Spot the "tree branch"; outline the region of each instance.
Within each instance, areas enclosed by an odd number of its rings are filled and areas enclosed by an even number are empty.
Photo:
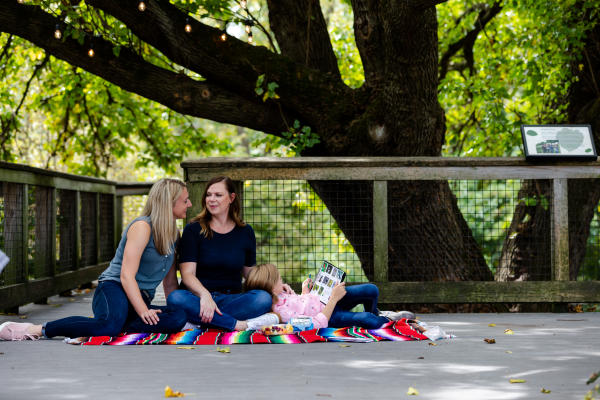
[[[330,108],[332,104],[336,104],[336,113],[332,117],[352,112],[352,103],[346,99],[352,96],[352,91],[341,80],[319,72],[295,62],[289,58],[269,51],[265,47],[253,46],[231,37],[225,42],[220,40],[221,31],[192,19],[190,23],[192,31],[186,35],[183,29],[188,16],[166,0],[147,0],[147,7],[142,16],[137,9],[138,0],[87,0],[88,4],[101,9],[117,18],[128,26],[134,34],[163,53],[174,62],[200,74],[212,82],[233,92],[241,93],[248,98],[256,98],[254,91],[257,77],[262,74],[266,74],[268,81],[278,82],[277,93],[280,97],[279,101],[287,111],[292,110],[299,116],[305,119],[315,121],[322,117],[322,110]]]
[[[325,73],[331,73],[336,79],[341,79],[336,57],[332,47],[325,20],[318,0],[267,0],[269,11],[269,19],[271,28],[275,34],[282,53],[295,61]]]
[[[10,1],[0,3],[0,30],[17,35],[43,48],[49,53],[76,66],[80,67],[129,91],[158,102],[178,112],[215,121],[243,126],[279,136],[285,129],[279,110],[274,104],[261,102],[257,97],[252,101],[220,86],[207,81],[199,82],[184,75],[175,73],[150,64],[129,49],[122,48],[118,58],[114,56],[112,44],[100,39],[94,40],[95,57],[91,58],[85,55],[91,40],[87,38],[83,46],[71,38],[66,38],[60,41],[53,38],[53,28],[59,20],[42,11],[39,7],[24,5]],[[294,116],[290,114],[285,117],[292,120]]]
[[[502,6],[498,0],[490,7],[485,7],[481,10],[475,23],[475,27],[462,38],[449,46],[447,51],[442,56],[440,62],[440,75],[439,79],[442,80],[446,75],[449,69],[450,59],[462,49],[464,54],[464,56],[470,71],[473,73],[474,69],[473,47],[479,34],[492,19],[502,10]]]

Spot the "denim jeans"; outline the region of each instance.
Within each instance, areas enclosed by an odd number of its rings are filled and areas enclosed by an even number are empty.
[[[369,329],[377,329],[390,320],[382,316],[378,316],[377,305],[379,290],[373,283],[355,285],[346,287],[346,294],[337,304],[329,321],[328,326],[337,328],[351,326],[357,326]],[[351,312],[350,310],[359,304],[363,304],[365,312]]]
[[[272,298],[270,294],[262,290],[252,290],[247,292],[236,294],[229,294],[218,292],[212,292],[211,295],[222,315],[215,312],[211,321],[209,324],[202,323],[200,316],[200,298],[187,290],[175,290],[169,296],[166,303],[173,308],[180,308],[186,311],[188,322],[206,327],[214,327],[234,331],[237,320],[241,321],[256,317],[270,311],[272,307]]]
[[[144,300],[149,308],[162,310],[158,315],[159,321],[156,325],[148,325],[141,320],[130,303],[120,283],[116,281],[109,280],[99,282],[94,294],[92,304],[93,318],[77,316],[69,317],[46,323],[44,327],[44,335],[49,338],[56,336],[76,337],[99,336],[115,336],[122,332],[170,333],[179,332],[186,322],[186,316],[183,310],[150,305],[151,299],[142,292]]]

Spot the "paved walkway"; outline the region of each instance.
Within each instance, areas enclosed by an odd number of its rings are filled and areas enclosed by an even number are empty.
[[[455,339],[436,342],[436,347],[424,342],[390,342],[358,344],[343,347],[336,343],[289,345],[233,345],[229,354],[218,352],[215,346],[197,346],[192,349],[183,349],[176,346],[71,346],[58,339],[33,342],[0,342],[0,399],[162,399],[166,385],[185,393],[188,399],[450,399],[582,399],[591,387],[585,383],[591,373],[600,370],[600,313],[579,314],[423,314],[420,319],[456,335]],[[72,298],[52,297],[49,305],[30,305],[20,308],[25,321],[37,323],[70,315],[91,315],[91,293],[84,293]],[[419,392],[418,396],[406,395],[410,386]],[[0,316],[0,323],[18,317]],[[495,338],[496,344],[485,343],[483,338]],[[524,383],[510,383],[509,379],[524,379]],[[505,329],[512,329],[513,335],[504,334]],[[550,390],[549,394],[541,393],[542,388]]]

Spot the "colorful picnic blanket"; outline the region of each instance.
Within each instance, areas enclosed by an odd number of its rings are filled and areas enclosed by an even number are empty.
[[[358,327],[336,328],[323,328],[275,336],[266,336],[257,331],[227,332],[212,329],[204,330],[189,330],[171,334],[149,333],[123,333],[116,337],[102,336],[90,337],[80,345],[220,345],[243,344],[262,344],[267,343],[282,344],[328,342],[352,342],[356,343],[367,342],[428,340],[428,338],[408,324],[405,320],[388,323],[378,329],[366,329]]]

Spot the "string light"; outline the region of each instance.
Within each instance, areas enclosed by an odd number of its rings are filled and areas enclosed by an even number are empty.
[[[226,41],[228,36],[225,30],[223,30],[222,34],[220,36],[221,41],[225,42]]]
[[[138,5],[138,9],[140,12],[144,12],[146,9],[146,5],[144,1],[140,1]]]
[[[245,25],[245,30],[247,34],[250,34],[251,32],[251,25]]]
[[[248,43],[251,44],[253,43],[253,36],[251,30],[248,34]]]
[[[91,38],[90,42],[90,46],[89,49],[87,53],[90,58],[94,57],[95,56],[94,43],[96,35],[95,37],[95,35]]]
[[[16,1],[20,4],[24,4],[25,0],[18,0]]]
[[[59,24],[56,24],[54,34],[54,38],[58,40],[60,40],[62,37],[62,33]]]
[[[188,18],[186,18],[186,24],[184,30],[185,28],[185,32],[189,33],[193,30],[192,29],[190,22],[190,19]]]

